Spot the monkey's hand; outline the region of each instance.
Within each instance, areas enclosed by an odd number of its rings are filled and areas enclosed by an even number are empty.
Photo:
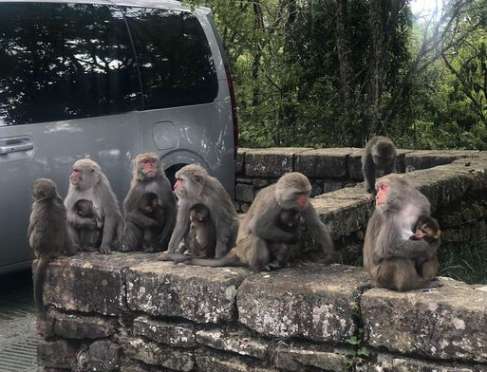
[[[128,213],[126,217],[128,221],[129,221],[133,223],[141,228],[153,227],[158,226],[158,221],[142,214],[137,212],[130,212],[132,213]]]
[[[71,217],[68,217],[68,221],[74,228],[79,229],[88,229],[93,230],[97,228],[97,224],[96,219],[92,218],[84,218],[73,214]]]
[[[99,248],[100,253],[103,254],[111,254],[111,248],[110,246],[106,244],[102,244]]]

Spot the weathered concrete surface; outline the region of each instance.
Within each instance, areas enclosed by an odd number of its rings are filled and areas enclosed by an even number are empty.
[[[172,323],[154,320],[144,316],[135,318],[133,325],[133,331],[135,336],[142,336],[150,340],[160,343],[177,347],[193,347],[197,345],[195,331],[193,324],[189,323]]]
[[[254,357],[258,359],[265,359],[267,353],[269,348],[269,342],[264,341],[264,340],[252,337],[241,331],[229,332],[221,330],[199,330],[196,335],[198,342],[203,345],[219,350],[233,352],[241,355]]]
[[[320,350],[324,347],[314,347],[309,345],[305,347],[294,345],[286,345],[280,344],[276,350],[275,355],[275,366],[281,370],[301,372],[311,368],[319,368],[320,370],[341,372],[349,370],[351,365],[351,357],[348,357],[345,351],[340,349]]]
[[[124,299],[124,278],[123,269],[138,262],[154,260],[156,256],[145,254],[134,254],[128,255],[115,252],[110,255],[102,255],[94,253],[83,253],[71,258],[64,258],[56,260],[49,265],[46,283],[44,290],[44,299],[45,303],[60,309],[90,313],[99,313],[105,315],[118,315],[126,310]]]
[[[131,267],[127,272],[127,302],[130,310],[142,312],[154,316],[182,317],[200,323],[216,323],[222,321],[235,319],[235,298],[238,287],[245,277],[251,273],[247,270],[242,268],[212,268],[182,265],[176,265],[171,262],[146,262]]]
[[[250,362],[248,363],[238,358],[234,358],[227,356],[222,356],[210,353],[204,352],[196,355],[196,363],[198,371],[207,372],[277,372],[277,369],[269,368],[265,368],[257,366]]]
[[[140,361],[146,364],[161,367],[168,368],[172,370],[187,372],[192,370],[194,366],[194,360],[193,353],[184,351],[180,351],[173,349],[163,347],[153,342],[143,340],[142,338],[129,338],[122,341],[122,347],[124,352],[129,358]]]
[[[280,177],[283,173],[293,171],[294,167],[294,162],[295,156],[307,150],[313,150],[310,148],[268,148],[264,149],[254,149],[245,153],[245,159],[244,164],[246,176],[255,177]]]
[[[477,151],[457,150],[458,151],[450,150],[415,150],[407,153],[404,160],[405,167],[412,167],[417,170],[422,169],[432,168],[437,166],[451,163],[457,159],[462,158],[467,158],[475,156],[481,152]]]
[[[356,372],[372,372],[383,371],[406,372],[487,372],[487,366],[475,365],[469,365],[447,362],[440,363],[423,361],[399,356],[393,356],[385,354],[379,354],[375,361],[369,361],[364,363],[356,368]]]
[[[487,362],[487,292],[451,279],[441,279],[442,287],[424,291],[414,291],[402,293],[379,289],[375,289],[365,292],[361,298],[361,309],[367,341],[372,347],[383,347],[392,351],[415,354],[431,358],[464,360],[482,362]]]
[[[347,236],[354,232],[364,229],[372,212],[372,205],[373,201],[371,196],[365,192],[361,184],[354,187],[345,188],[331,193],[324,194],[318,197],[314,198],[311,202],[317,211],[323,221],[329,228],[333,239],[337,239],[341,237]]]
[[[116,333],[117,323],[116,319],[103,318],[91,316],[80,316],[73,314],[66,314],[55,311],[49,311],[48,317],[52,334],[67,339],[96,339],[109,337]]]
[[[311,178],[347,178],[347,163],[348,157],[357,149],[351,148],[328,148],[306,151],[301,153],[296,156],[295,170],[304,174]]]
[[[107,372],[117,370],[120,368],[120,346],[108,340],[100,340],[92,343],[87,349],[80,352],[77,356],[77,371],[105,371]]]
[[[53,368],[70,369],[76,367],[76,356],[79,349],[79,344],[77,343],[64,340],[60,340],[56,341],[42,341],[38,346],[38,360],[40,365],[46,368]]]
[[[318,341],[328,341],[343,342],[357,330],[352,318],[356,308],[354,295],[366,278],[365,274],[360,268],[337,265],[327,266],[315,264],[303,264],[296,268],[285,269],[269,273],[263,273],[249,277],[243,282],[238,291],[237,302],[240,323],[266,336],[289,337],[303,337]]]

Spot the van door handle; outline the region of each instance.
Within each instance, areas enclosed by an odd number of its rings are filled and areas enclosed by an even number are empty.
[[[2,141],[0,139],[0,155],[4,155],[15,152],[23,152],[31,150],[35,147],[34,146],[30,139],[25,138],[21,138],[19,139],[10,139]]]

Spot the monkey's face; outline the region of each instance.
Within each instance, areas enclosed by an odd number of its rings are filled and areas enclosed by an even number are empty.
[[[279,179],[276,185],[275,196],[280,207],[284,209],[295,209],[302,210],[306,208],[309,202],[311,190],[311,185],[307,177],[300,173],[296,172],[292,172],[286,174]]]
[[[137,156],[135,161],[139,176],[140,179],[145,180],[154,178],[158,173],[159,160],[151,155],[144,155]]]
[[[40,200],[49,199],[54,197],[57,195],[57,191],[56,184],[52,180],[41,178],[43,179],[38,179],[34,181],[32,188],[32,193],[33,199],[37,201]]]
[[[387,203],[390,192],[390,184],[386,182],[378,182],[376,185],[376,195],[375,200],[377,209],[378,208],[383,208]]]
[[[96,185],[99,180],[99,177],[95,167],[89,165],[85,165],[81,166],[76,164],[73,166],[71,174],[69,178],[72,185],[77,189],[82,190],[86,190]]]

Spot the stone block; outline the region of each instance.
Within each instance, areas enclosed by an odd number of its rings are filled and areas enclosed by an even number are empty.
[[[251,203],[254,199],[255,196],[254,187],[255,186],[251,185],[237,183],[235,189],[235,197],[237,201],[243,202],[247,202]]]
[[[364,149],[357,148],[347,157],[347,170],[348,178],[355,181],[363,181],[362,169],[362,165],[361,160]]]
[[[411,167],[416,170],[432,168],[441,165],[449,164],[455,160],[462,158],[466,158],[478,155],[479,151],[463,151],[441,150],[416,150],[405,154],[404,165],[405,163],[405,168]]]
[[[382,347],[395,352],[419,355],[430,358],[453,360],[466,360],[487,363],[487,293],[481,290],[447,278],[440,280],[443,286],[439,288],[402,293],[380,289],[372,289],[362,294],[361,303],[362,316],[368,344],[374,347]]]
[[[322,351],[319,347],[290,345],[286,345],[277,347],[275,354],[275,366],[281,370],[298,372],[307,370],[311,368],[316,368],[320,370],[341,372],[349,370],[351,360],[343,350],[332,350]]]
[[[49,322],[52,324],[53,334],[66,339],[95,339],[109,337],[116,333],[117,323],[116,319],[88,316],[82,316],[62,313],[55,311],[49,311],[48,314]]]
[[[357,149],[351,148],[327,148],[323,149],[319,149],[302,152],[296,156],[296,161],[295,170],[302,173],[311,178],[321,178],[340,179],[347,178],[347,158]]]
[[[142,336],[155,342],[177,347],[192,347],[196,346],[196,339],[194,326],[190,323],[171,323],[160,321],[150,319],[144,316],[135,318],[133,326],[133,332],[135,336]]]
[[[279,370],[260,367],[255,365],[244,359],[232,357],[227,357],[219,355],[215,355],[205,352],[196,355],[196,359],[197,371],[206,372],[276,372]]]
[[[252,149],[251,151],[247,151],[245,157],[245,175],[249,177],[280,177],[283,173],[293,171],[294,169],[294,160],[295,156],[311,148],[267,148],[265,149]]]
[[[132,359],[140,361],[148,365],[152,365],[160,367],[168,368],[172,370],[179,371],[188,372],[192,370],[194,366],[194,358],[193,353],[177,350],[162,346],[150,341],[146,341],[141,338],[129,338],[122,341],[122,347],[125,355]]]
[[[131,267],[127,272],[127,304],[132,311],[141,312],[154,316],[182,317],[200,323],[215,323],[235,319],[235,298],[238,287],[245,277],[251,273],[247,270],[242,268],[216,268],[189,266],[181,264],[177,265],[171,262],[147,262]]]
[[[77,357],[77,370],[82,371],[102,371],[107,372],[117,370],[118,372],[120,365],[120,346],[108,340],[100,340],[94,342],[85,350],[79,353]]]
[[[90,313],[97,313],[105,315],[118,315],[126,311],[125,300],[124,275],[123,270],[133,264],[147,260],[154,260],[156,256],[145,254],[126,254],[114,252],[110,255],[102,255],[95,253],[83,253],[72,257],[55,260],[49,265],[44,293],[44,300],[46,304],[51,305],[58,309]]]
[[[356,325],[353,320],[357,305],[355,298],[355,294],[366,280],[366,274],[359,268],[340,265],[327,266],[316,264],[302,264],[296,267],[269,273],[261,273],[247,278],[238,289],[237,301],[239,320],[242,324],[255,331],[266,336],[285,337],[300,337],[317,341],[326,341],[343,342],[354,334],[356,330]]]
[[[269,347],[269,343],[263,340],[251,336],[240,331],[230,332],[226,332],[222,330],[201,330],[196,333],[198,343],[219,350],[233,352],[245,356],[249,356],[264,360]]]
[[[449,362],[437,362],[417,360],[406,357],[383,354],[379,354],[375,361],[369,361],[359,365],[356,369],[357,372],[370,372],[383,371],[406,372],[483,372],[487,372],[487,366],[477,365],[467,365]]]
[[[41,341],[38,345],[38,360],[39,366],[46,368],[50,368],[71,369],[75,367],[76,357],[79,350],[79,343],[62,340],[58,340],[56,341]]]

